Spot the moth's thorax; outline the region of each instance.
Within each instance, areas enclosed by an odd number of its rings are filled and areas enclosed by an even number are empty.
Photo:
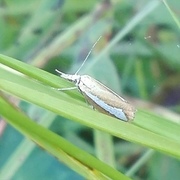
[[[79,86],[86,86],[84,87],[88,88],[92,90],[94,88],[96,88],[95,80],[91,77],[87,75],[82,75],[80,78]]]

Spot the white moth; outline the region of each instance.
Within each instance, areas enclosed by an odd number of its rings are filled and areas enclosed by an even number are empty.
[[[75,74],[73,75],[63,73],[56,69],[56,72],[58,72],[62,78],[66,79],[72,82],[77,86],[68,88],[62,88],[58,90],[68,90],[78,88],[79,90],[83,95],[89,104],[91,104],[94,108],[103,113],[114,117],[124,121],[130,121],[134,119],[135,111],[136,111],[134,107],[121,97],[110,89],[98,81],[91,77],[87,75],[78,75],[78,73],[82,67],[89,56],[93,48],[96,44],[100,38],[99,38],[93,46],[82,64]]]

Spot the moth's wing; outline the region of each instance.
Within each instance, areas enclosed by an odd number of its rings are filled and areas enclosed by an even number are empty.
[[[86,98],[88,102],[94,106],[95,108],[104,113],[112,115],[117,114],[116,118],[118,116],[122,116],[120,118],[118,119],[122,119],[122,117],[124,118],[124,120],[132,120],[134,117],[135,112],[135,108],[131,105],[125,100],[117,94],[107,87],[98,81],[89,76],[85,75],[83,75],[82,77],[81,75],[81,80],[79,86],[79,88],[82,93]],[[120,114],[121,110],[125,115],[125,117],[123,117],[124,116]],[[107,112],[107,110],[108,108],[109,112]],[[115,113],[114,114],[110,114],[113,113]],[[105,107],[107,108],[106,110]]]

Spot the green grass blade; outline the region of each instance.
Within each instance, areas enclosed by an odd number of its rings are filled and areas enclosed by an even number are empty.
[[[85,177],[90,177],[91,180],[93,176],[97,179],[107,179],[106,177],[101,174],[102,173],[112,179],[130,179],[109,166],[98,160],[91,155],[81,150],[70,143],[61,137],[34,122],[16,108],[9,103],[8,103],[6,99],[1,96],[0,98],[1,114],[4,118],[5,117],[8,122],[9,123],[27,137],[29,138],[37,144],[44,149],[45,149],[57,158],[65,163],[70,167],[78,172]],[[1,174],[1,179],[3,175],[4,174]]]
[[[72,97],[68,96],[65,92],[59,92],[53,89],[49,86],[42,84],[43,80],[42,71],[38,69],[28,65],[21,62],[21,70],[27,75],[26,68],[28,72],[32,72],[38,75],[39,72],[39,77],[35,79],[31,79],[29,77],[17,75],[2,69],[1,68],[0,75],[1,79],[0,84],[0,88],[5,91],[29,102],[33,103],[51,111],[69,119],[73,120],[80,123],[92,128],[104,131],[117,137],[146,146],[173,156],[180,159],[180,143],[175,137],[179,137],[180,128],[177,124],[170,122],[163,118],[152,114],[147,112],[138,111],[135,118],[134,123],[125,123],[116,119],[97,112],[92,110],[84,103],[78,100],[74,95],[79,93],[77,92],[68,92]],[[57,86],[64,82],[62,79],[52,75],[45,72],[43,73],[46,74],[46,84],[56,83],[56,87]],[[3,64],[5,61],[7,65],[8,58],[1,56],[0,61]],[[168,121],[168,127],[167,127],[169,135],[164,135],[165,131],[163,129]],[[11,67],[18,62],[15,60],[11,59]],[[158,122],[156,127],[152,124]],[[33,78],[35,75],[28,75]],[[171,129],[171,127],[175,127],[175,129]]]

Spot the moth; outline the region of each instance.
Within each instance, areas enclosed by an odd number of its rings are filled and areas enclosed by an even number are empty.
[[[96,44],[99,41],[96,41],[96,42],[93,46],[83,62],[80,67],[76,72],[76,73],[72,75],[70,74],[66,74],[56,69],[56,72],[60,74],[60,77],[72,82],[75,84],[75,87],[66,88],[62,88],[58,90],[67,90],[74,89],[78,88],[78,89],[82,94],[88,103],[93,106],[93,108],[98,110],[98,111],[103,113],[114,117],[123,121],[132,121],[134,118],[136,109],[128,102],[109,88],[95,79],[87,75],[78,75],[78,73],[86,61],[90,54],[93,48]]]

